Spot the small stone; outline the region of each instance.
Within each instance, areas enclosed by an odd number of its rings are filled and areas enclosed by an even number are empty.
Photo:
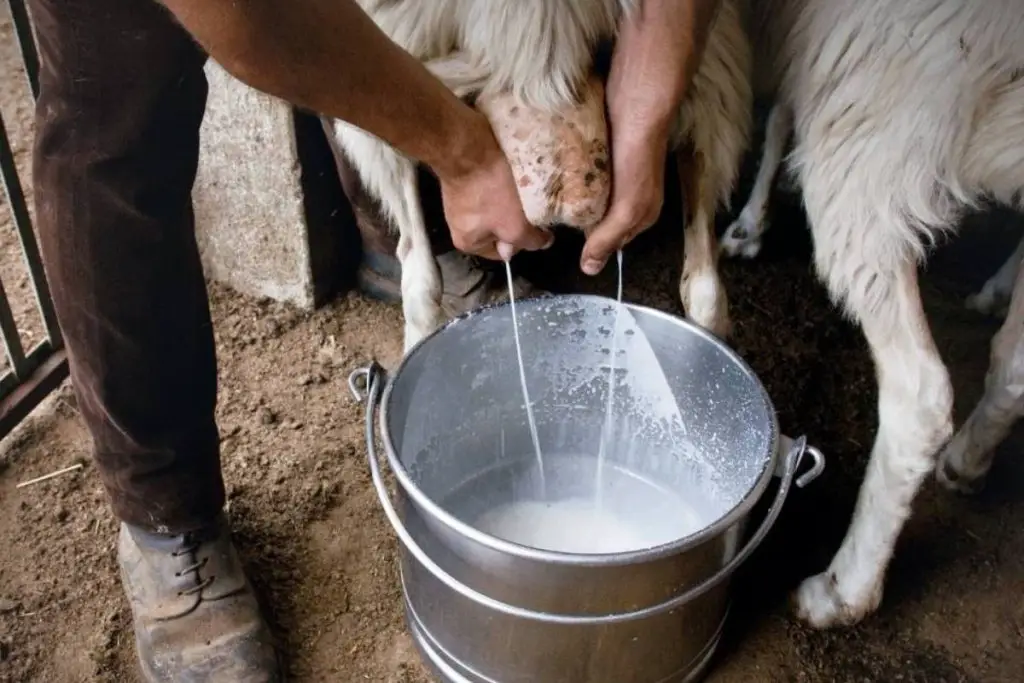
[[[9,613],[14,611],[18,608],[18,604],[12,600],[5,598],[0,598],[0,614],[4,614]]]
[[[307,374],[300,376],[298,382],[300,386],[308,386],[313,383],[313,379],[311,375]]]
[[[260,423],[264,425],[271,425],[277,423],[277,416],[269,408],[261,407],[258,412]]]

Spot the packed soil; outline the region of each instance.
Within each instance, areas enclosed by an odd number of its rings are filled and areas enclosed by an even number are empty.
[[[1020,681],[1024,670],[1024,495],[1024,431],[1016,430],[1002,447],[987,489],[974,498],[959,497],[927,480],[898,547],[880,611],[856,627],[816,633],[792,620],[786,598],[801,578],[823,569],[840,542],[852,511],[877,422],[875,373],[860,331],[840,317],[811,271],[808,240],[799,209],[791,204],[777,208],[764,251],[758,261],[722,263],[735,325],[733,344],[758,373],[774,401],[784,433],[807,436],[828,456],[827,472],[809,488],[793,492],[775,529],[735,580],[736,600],[726,636],[708,679],[714,683],[850,682],[989,683]],[[313,313],[251,300],[211,283],[210,290],[220,366],[219,420],[231,518],[244,562],[266,605],[294,681],[427,682],[403,623],[394,539],[377,504],[366,466],[361,407],[348,396],[347,373],[373,359],[392,366],[401,353],[401,310],[348,293]],[[69,387],[64,386],[0,447],[0,682],[136,682],[129,612],[120,592],[115,561],[115,523],[89,458],[90,442]],[[957,416],[962,420],[980,394],[991,338],[999,323],[964,310],[961,301],[1013,250],[1020,219],[990,215],[934,254],[924,288],[934,334],[958,389]],[[682,249],[677,207],[671,191],[664,221],[627,251],[625,299],[679,314],[677,287]],[[27,161],[29,112],[9,22],[0,19],[0,103],[21,162]],[[551,289],[614,293],[613,269],[591,282],[575,275],[579,241],[567,236],[552,253],[523,266]],[[9,292],[24,290],[13,228],[0,210],[0,274]],[[17,490],[15,484],[75,463],[84,463],[75,473]],[[30,299],[14,305],[25,334],[39,334]]]

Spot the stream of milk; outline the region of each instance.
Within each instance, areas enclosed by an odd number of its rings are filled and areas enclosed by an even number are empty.
[[[599,510],[602,506],[602,494],[607,444],[609,437],[608,431],[612,421],[616,363],[618,350],[617,346],[620,314],[622,307],[623,283],[623,253],[621,249],[617,251],[617,269],[618,273],[617,292],[617,304],[612,333],[611,353],[605,418],[600,437],[595,487],[596,504]],[[546,499],[546,485],[543,456],[539,442],[538,432],[527,385],[522,348],[519,330],[510,260],[505,260],[505,266],[520,380],[527,418],[539,474],[541,499]]]
[[[508,290],[510,301],[514,335],[521,385],[528,423],[538,468],[541,499],[547,499],[543,457],[540,447],[536,424],[527,386],[515,303],[515,298],[510,260],[505,260]]]
[[[701,528],[704,515],[696,501],[654,490],[650,484],[628,483],[629,477],[606,465],[614,439],[615,389],[619,350],[620,317],[623,312],[623,256],[620,249],[617,253],[618,282],[605,409],[596,462],[591,459],[594,484],[592,496],[564,495],[550,499],[544,461],[526,378],[510,263],[505,263],[520,381],[538,471],[539,499],[515,496],[512,500],[488,507],[476,517],[475,526],[486,533],[530,547],[572,553],[614,553],[651,547],[683,537]],[[669,416],[678,418],[678,407],[658,362],[646,341],[638,337],[635,322],[626,332],[628,339],[623,345],[631,353],[623,367],[643,368],[637,379],[649,400],[657,396],[656,412],[668,412]],[[559,483],[559,461],[565,454],[555,453],[551,463],[554,489],[563,490]]]
[[[622,308],[623,280],[623,254],[621,248],[617,253],[617,268],[618,272],[617,295],[617,303],[612,333],[611,352],[605,418],[600,438],[595,487],[596,506],[599,510],[603,508],[604,471],[604,464],[606,457],[607,444],[610,436],[609,429],[612,424],[616,366],[618,350],[619,319]]]

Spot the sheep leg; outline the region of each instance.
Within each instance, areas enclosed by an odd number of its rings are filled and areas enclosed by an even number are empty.
[[[984,394],[966,421],[940,455],[936,474],[939,481],[948,488],[966,493],[972,493],[979,490],[992,464],[995,449],[1005,439],[1013,425],[1024,413],[1024,270],[1017,267],[1008,314],[1003,325],[992,341],[990,366],[986,377]]]
[[[674,152],[686,211],[684,234],[684,252],[683,267],[679,287],[680,297],[687,316],[699,325],[724,339],[728,336],[731,326],[728,309],[728,298],[717,267],[717,253],[713,219],[718,196],[710,186],[704,155],[698,152],[693,154],[691,146],[683,146]]]
[[[419,199],[417,178],[414,162],[400,154],[384,142],[355,127],[340,121],[333,121],[332,126],[337,141],[352,161],[368,191],[379,200],[386,216],[398,228],[399,236],[396,255],[401,265],[401,286],[403,313],[405,321],[404,348],[406,352],[445,321],[441,303],[442,291],[441,274],[433,255],[425,221]]]
[[[981,290],[966,299],[965,306],[969,309],[988,315],[1005,315],[1012,295],[1015,290],[1015,285],[1024,255],[1024,238],[1022,238],[1015,250],[999,269],[984,285]]]
[[[738,218],[726,229],[721,240],[721,250],[726,256],[733,257],[739,256],[749,259],[755,258],[760,251],[762,244],[762,237],[769,227],[767,212],[771,190],[781,164],[785,145],[791,132],[792,123],[789,111],[784,105],[777,103],[771,109],[766,128],[766,135],[763,152],[755,182],[750,195]]]
[[[811,157],[802,179],[814,243],[816,267],[832,295],[860,323],[874,358],[878,385],[878,430],[850,526],[839,550],[825,571],[804,581],[794,596],[799,617],[817,628],[854,624],[875,610],[881,602],[885,575],[898,537],[911,511],[912,503],[925,477],[933,470],[936,454],[951,436],[953,392],[948,372],[936,349],[921,302],[916,263],[903,241],[909,229],[897,222],[903,214],[875,210],[867,212],[850,209],[864,205],[863,176],[849,175],[847,169],[858,167],[848,159],[835,155]],[[888,208],[892,203],[871,200],[870,207]]]

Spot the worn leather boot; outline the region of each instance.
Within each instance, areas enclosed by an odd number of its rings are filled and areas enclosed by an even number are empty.
[[[244,574],[225,521],[221,519],[207,530],[175,536],[161,536],[122,524],[119,539],[119,560],[123,584],[132,610],[138,657],[146,680],[152,683],[276,683],[282,679],[278,659],[269,629],[261,615],[253,589]]]
[[[377,201],[365,191],[358,173],[336,142],[329,121],[320,119],[332,152],[342,188],[351,205],[361,239],[363,256],[356,280],[359,291],[369,297],[391,303],[401,303],[401,265],[396,256],[398,238],[394,230],[390,230]],[[442,280],[442,307],[448,317],[455,317],[485,304],[506,300],[509,296],[504,266],[466,255],[452,248],[448,239],[440,194],[428,173],[420,169],[420,198]],[[522,277],[513,276],[513,290],[517,299],[543,294]]]
[[[442,277],[442,310],[451,319],[483,305],[508,300],[507,278],[505,272],[481,266],[474,257],[453,250],[435,257]],[[369,297],[391,303],[401,302],[401,265],[397,258],[378,252],[364,252],[363,260],[357,275],[357,282],[360,292]],[[513,276],[513,289],[516,299],[537,296],[544,293],[522,277]]]

